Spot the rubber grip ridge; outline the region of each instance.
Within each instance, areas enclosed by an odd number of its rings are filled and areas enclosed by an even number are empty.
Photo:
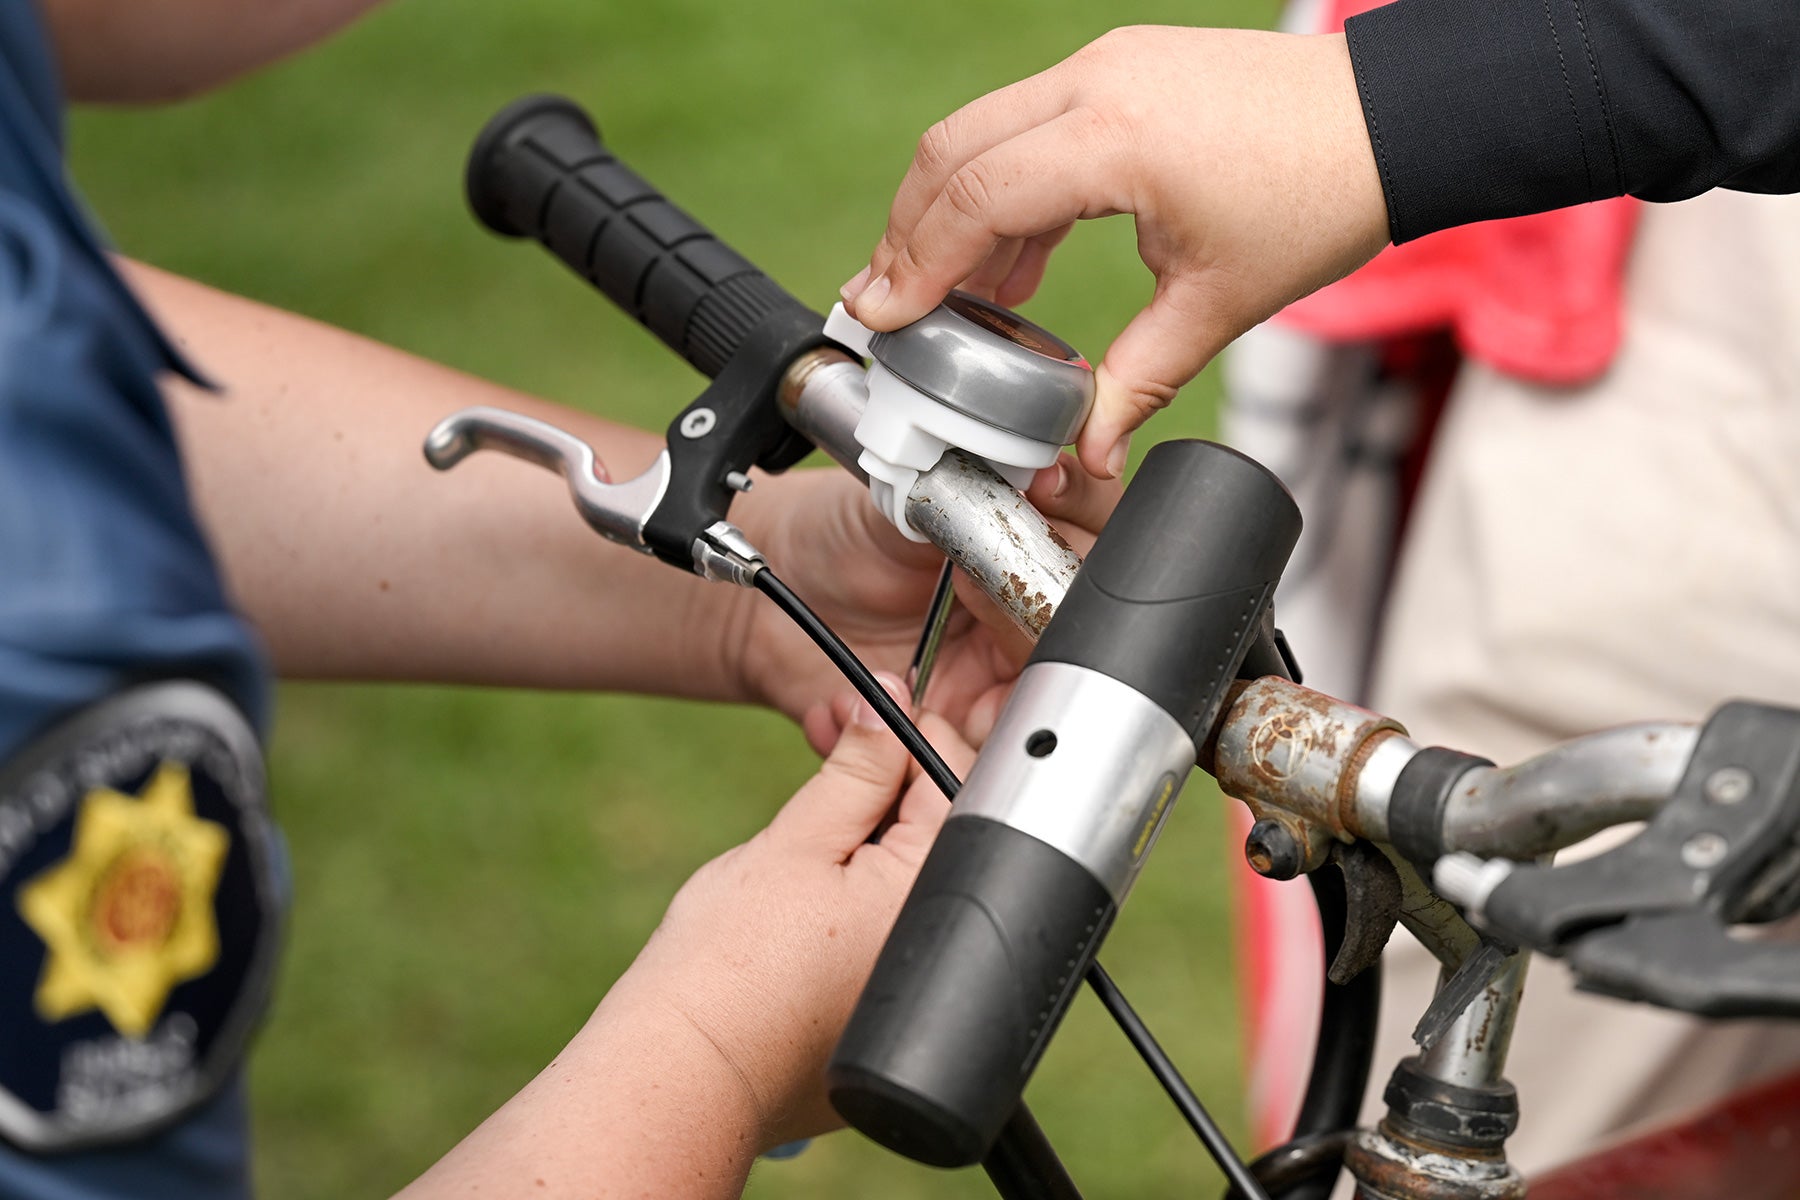
[[[465,190],[472,210],[486,227],[506,237],[533,237],[696,368],[713,378],[763,319],[780,309],[809,311],[781,287],[623,163],[603,145],[589,114],[565,97],[538,94],[514,102],[489,121],[472,148],[465,174]]]

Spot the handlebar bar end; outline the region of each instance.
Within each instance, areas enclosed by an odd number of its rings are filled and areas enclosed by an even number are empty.
[[[598,142],[598,130],[586,110],[567,97],[551,94],[533,94],[518,99],[495,114],[477,135],[466,164],[464,179],[465,194],[471,210],[484,227],[499,235],[516,238],[531,234],[533,226],[510,213],[509,195],[518,195],[505,171],[495,169],[496,161],[511,149],[520,134],[530,125],[552,133],[563,121],[572,121],[588,142]]]
[[[930,1166],[970,1166],[984,1158],[1021,1100],[1023,1088],[1117,911],[1103,884],[1061,852],[1024,832],[982,817],[954,816],[945,823],[827,1068],[830,1101],[849,1124],[889,1149]]]

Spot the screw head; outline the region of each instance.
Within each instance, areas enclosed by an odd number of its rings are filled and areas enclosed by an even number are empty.
[[[1681,857],[1684,864],[1696,870],[1710,868],[1724,859],[1729,850],[1729,844],[1724,837],[1716,833],[1704,832],[1693,836],[1682,846]]]
[[[717,423],[716,413],[711,408],[704,407],[695,409],[682,418],[679,429],[683,436],[690,439],[698,439],[710,433]]]
[[[1718,769],[1708,776],[1703,787],[1706,799],[1716,804],[1729,805],[1737,804],[1749,796],[1754,786],[1754,778],[1749,771],[1741,767],[1731,766]]]
[[[1264,819],[1255,822],[1244,844],[1247,863],[1259,874],[1272,879],[1289,880],[1299,875],[1303,860],[1301,847],[1286,827],[1273,820]]]

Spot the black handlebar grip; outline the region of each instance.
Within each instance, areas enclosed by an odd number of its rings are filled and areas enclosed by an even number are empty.
[[[998,821],[961,816],[945,822],[827,1069],[831,1103],[850,1125],[890,1149],[929,1166],[958,1167],[981,1161],[1020,1100],[1027,1080],[1117,911],[1111,895],[1089,872],[1048,844]]]
[[[831,1101],[850,1124],[891,1149],[935,1166],[965,1165],[980,1159],[1002,1127],[1091,963],[1242,662],[1265,626],[1264,615],[1300,531],[1300,512],[1283,486],[1260,465],[1221,445],[1188,440],[1152,449],[1047,629],[920,871],[827,1069]]]
[[[590,117],[571,99],[540,94],[515,101],[489,121],[472,148],[465,175],[466,196],[475,215],[492,231],[509,237],[534,237],[710,379],[717,374],[747,337],[772,312],[808,312],[806,307],[605,149]]]
[[[1030,662],[1066,662],[1094,669],[1139,690],[1175,718],[1199,745],[1207,738],[1243,659],[1262,632],[1262,619],[1301,531],[1300,509],[1281,482],[1259,463],[1224,445],[1196,440],[1164,442],[1152,448],[1031,656]]]

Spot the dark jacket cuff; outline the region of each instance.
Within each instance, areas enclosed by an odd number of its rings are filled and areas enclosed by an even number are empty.
[[[1584,15],[1574,0],[1402,0],[1348,20],[1346,31],[1357,83],[1386,197],[1392,238],[1397,244],[1451,226],[1554,208],[1621,194],[1624,189],[1619,152],[1597,56]]]

